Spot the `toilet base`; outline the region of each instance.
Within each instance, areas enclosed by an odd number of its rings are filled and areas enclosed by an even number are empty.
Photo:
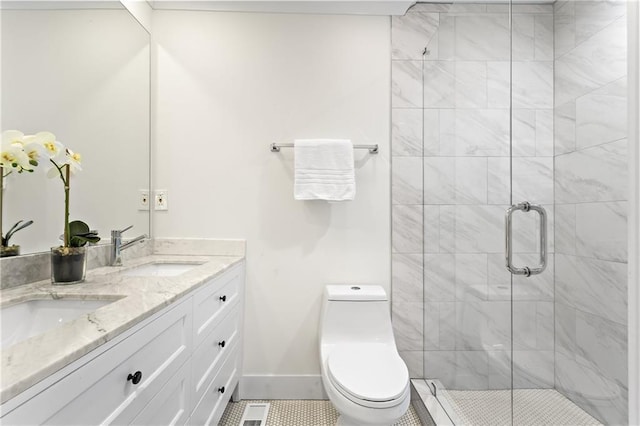
[[[336,422],[336,426],[360,426],[352,419],[347,418],[343,415],[339,415],[339,416]]]
[[[331,401],[339,415],[335,426],[390,426],[398,422],[401,417],[409,410],[410,401],[409,397],[404,398],[400,404],[394,407],[379,409],[363,407],[350,401],[342,396],[337,395],[333,387],[325,388]]]
[[[336,425],[341,426],[390,426],[396,423],[406,412],[409,408],[410,402],[410,387],[408,386],[400,399],[398,400],[399,404],[395,406],[383,408],[375,408],[365,407],[350,400],[339,392],[334,386],[328,378],[325,370],[323,367],[321,376],[324,387],[329,399],[339,415]]]

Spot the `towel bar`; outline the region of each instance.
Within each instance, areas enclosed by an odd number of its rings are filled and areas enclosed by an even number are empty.
[[[280,152],[280,148],[293,148],[295,144],[291,143],[271,143],[270,148],[271,152]],[[353,145],[353,149],[368,149],[370,154],[378,154],[379,150],[378,149],[378,144],[373,145]]]

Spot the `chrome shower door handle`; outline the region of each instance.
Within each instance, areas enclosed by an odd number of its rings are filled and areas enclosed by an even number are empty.
[[[505,214],[505,260],[506,267],[512,274],[528,276],[542,273],[546,267],[547,252],[546,243],[546,225],[547,219],[545,210],[542,206],[530,204],[526,201],[509,207]],[[535,267],[531,268],[526,266],[521,268],[514,266],[512,262],[513,251],[512,232],[512,216],[513,212],[519,210],[527,212],[532,210],[538,213],[540,220],[540,230],[539,241],[540,249],[539,264]]]

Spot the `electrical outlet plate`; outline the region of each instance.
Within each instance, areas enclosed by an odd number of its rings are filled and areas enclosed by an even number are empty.
[[[138,202],[138,210],[144,211],[148,211],[149,209],[150,204],[149,197],[149,190],[144,189],[140,189],[139,191]]]
[[[155,190],[154,193],[154,210],[159,211],[163,211],[168,210],[168,191],[166,190]]]

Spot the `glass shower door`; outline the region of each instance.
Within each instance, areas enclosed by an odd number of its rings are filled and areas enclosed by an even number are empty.
[[[554,356],[553,253],[552,229],[553,223],[553,18],[551,5],[511,5],[507,3],[457,2],[449,5],[419,4],[417,13],[428,14],[438,26],[423,54],[424,170],[424,353],[425,377],[435,379],[436,392],[455,423],[482,425],[516,424],[522,408],[528,407],[532,389],[541,390],[553,387]]]

